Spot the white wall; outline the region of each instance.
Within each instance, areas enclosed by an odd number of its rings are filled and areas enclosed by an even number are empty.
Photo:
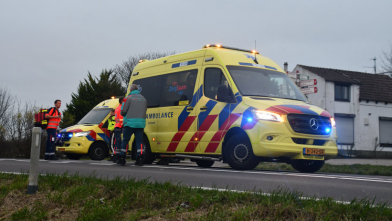
[[[357,132],[354,134],[358,136],[354,139],[359,150],[374,150],[375,144],[375,138],[377,137],[379,143],[379,117],[392,117],[392,104],[383,102],[378,102],[377,104],[373,101],[365,102],[367,101],[361,101],[359,111],[359,121],[356,125]],[[392,151],[392,147],[385,147],[382,151]],[[369,120],[369,125],[365,125],[365,120],[367,117]],[[383,148],[378,147],[377,150],[381,150]],[[392,130],[390,133],[392,137]]]

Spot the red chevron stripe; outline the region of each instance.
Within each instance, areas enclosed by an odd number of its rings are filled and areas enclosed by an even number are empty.
[[[174,151],[176,150],[179,143],[184,135],[189,129],[192,124],[196,118],[196,116],[189,116],[185,119],[184,123],[181,126],[179,130],[174,136],[166,151]]]
[[[323,111],[320,115],[320,116],[331,117],[332,117],[329,112],[325,111]]]
[[[207,153],[215,153],[219,145],[219,143],[226,133],[227,131],[232,125],[241,115],[242,114],[230,114],[229,118],[223,123],[219,131],[216,132],[207,147],[205,151]],[[213,142],[215,143],[210,143]]]
[[[289,113],[304,113],[302,111],[288,107],[282,106],[278,106],[276,107],[284,110],[288,112]]]
[[[267,107],[266,111],[269,111],[277,113],[285,114],[289,113],[287,111],[277,108],[275,107],[277,106],[273,106],[268,108]]]
[[[208,131],[208,130],[211,126],[217,117],[219,115],[208,115],[201,126],[200,126],[198,131],[193,135],[187,146],[185,150],[185,152],[194,152],[198,144],[199,143],[206,132],[204,131]],[[194,142],[196,137],[199,140],[196,142]]]

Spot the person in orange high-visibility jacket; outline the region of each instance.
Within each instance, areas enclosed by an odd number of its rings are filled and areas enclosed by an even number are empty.
[[[57,131],[57,129],[60,123],[61,119],[61,114],[59,110],[58,110],[61,106],[61,100],[55,100],[54,105],[55,103],[55,107],[50,108],[45,116],[45,117],[48,121],[47,127],[46,130],[48,136],[46,146],[45,156],[45,160],[57,160],[59,159],[55,157],[55,150],[54,143],[56,139]]]
[[[114,131],[114,143],[113,147],[114,151],[113,156],[113,162],[116,163],[120,153],[121,145],[121,137],[123,126],[123,117],[121,114],[121,108],[123,101],[124,103],[124,98],[120,97],[119,100],[120,105],[115,109],[115,122],[116,120]]]

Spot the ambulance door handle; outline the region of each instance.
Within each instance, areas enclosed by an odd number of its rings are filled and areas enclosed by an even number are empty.
[[[200,111],[206,111],[207,109],[207,107],[206,106],[202,106],[201,108],[200,106]]]
[[[185,109],[189,112],[193,111],[193,107],[190,106]]]

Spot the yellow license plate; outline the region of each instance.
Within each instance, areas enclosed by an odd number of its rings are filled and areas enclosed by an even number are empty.
[[[65,148],[58,148],[59,151],[65,151]]]
[[[313,155],[324,156],[324,149],[307,148],[306,148],[303,149],[303,154],[306,155]]]

